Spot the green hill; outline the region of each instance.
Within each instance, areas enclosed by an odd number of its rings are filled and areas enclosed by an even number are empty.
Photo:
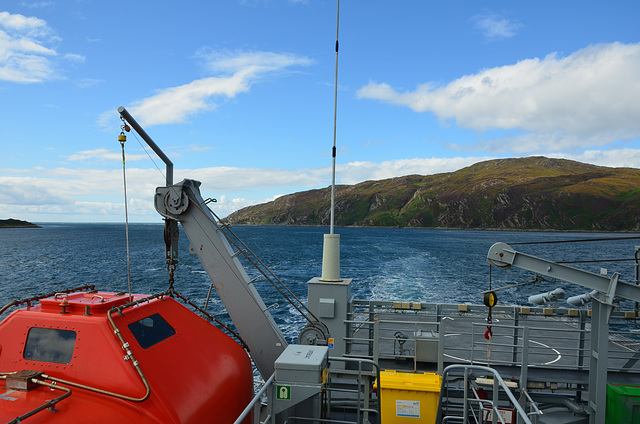
[[[591,165],[567,160],[538,157],[494,160],[478,163],[454,172],[424,176],[416,175],[336,186],[335,225],[346,226],[442,227],[449,228],[541,229],[565,230],[640,231],[640,170],[628,168],[613,168]],[[330,217],[330,187],[282,196],[271,202],[244,208],[229,215],[224,221],[234,224],[270,225],[328,225]]]

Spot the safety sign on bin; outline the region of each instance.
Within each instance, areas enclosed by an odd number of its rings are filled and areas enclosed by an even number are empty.
[[[420,401],[402,400],[396,400],[396,416],[401,417],[420,418]]]

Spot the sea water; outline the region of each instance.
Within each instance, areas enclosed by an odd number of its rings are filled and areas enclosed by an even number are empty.
[[[352,291],[356,299],[414,301],[448,303],[482,303],[482,292],[529,280],[534,274],[521,270],[504,270],[489,266],[486,261],[487,252],[494,242],[521,243],[630,237],[634,234],[454,230],[436,229],[336,228],[341,238],[341,277],[353,279]],[[14,300],[87,284],[95,284],[98,290],[128,291],[126,228],[123,224],[44,224],[41,229],[0,229],[2,256],[0,263],[0,306]],[[312,227],[237,226],[232,229],[247,246],[301,301],[306,302],[307,281],[321,275],[323,234],[328,233],[328,228]],[[164,256],[163,224],[130,224],[129,229],[129,259],[132,291],[136,293],[154,293],[167,289],[169,277]],[[514,245],[516,250],[556,262],[604,259],[632,259],[640,239],[575,243]],[[175,274],[175,289],[204,307],[210,281],[197,257],[189,253],[189,240],[181,232],[178,264]],[[289,337],[297,333],[303,321],[270,284],[262,279],[256,286],[275,319]],[[498,291],[498,302],[504,304],[526,304],[528,296],[562,287],[569,296],[589,292],[586,288],[561,281],[521,285]],[[571,266],[598,273],[605,267],[609,275],[619,272],[623,281],[635,282],[635,261],[575,264]],[[215,295],[209,304],[209,311],[228,322],[223,306]],[[243,261],[251,278],[260,274]],[[561,300],[557,306],[568,306]]]

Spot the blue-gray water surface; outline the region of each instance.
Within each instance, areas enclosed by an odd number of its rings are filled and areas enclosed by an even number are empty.
[[[490,246],[497,241],[510,243],[634,236],[627,234],[455,230],[431,229],[339,228],[335,231],[341,235],[341,277],[353,279],[353,296],[358,299],[393,300],[456,303],[482,303],[481,292],[489,288],[490,273],[486,258]],[[0,266],[0,306],[14,300],[85,284],[95,284],[98,290],[123,291],[128,290],[125,226],[121,224],[46,224],[40,229],[0,229],[0,244],[3,248],[3,259]],[[237,226],[232,229],[262,261],[299,297],[305,302],[307,281],[321,275],[323,234],[329,229],[314,227],[281,227]],[[162,224],[131,224],[129,229],[131,276],[134,293],[150,293],[162,291],[168,286]],[[632,259],[639,239],[562,244],[537,244],[514,246],[517,250],[555,261],[610,259]],[[204,305],[210,282],[197,257],[188,253],[189,240],[181,233],[179,262],[175,276],[175,288],[198,304]],[[526,303],[529,295],[563,287],[569,296],[584,293],[586,289],[561,281],[520,286],[499,292],[499,303]],[[302,321],[266,282],[257,282],[257,286],[267,305],[278,303],[279,307],[271,310],[276,320],[290,337]],[[619,271],[623,280],[633,282],[635,278],[634,261],[572,265],[598,274],[603,266],[611,273]],[[493,288],[528,280],[533,274],[520,270],[504,270],[493,267],[490,278]],[[228,319],[220,302],[214,299],[208,308],[224,320]],[[258,275],[248,268],[249,276]]]

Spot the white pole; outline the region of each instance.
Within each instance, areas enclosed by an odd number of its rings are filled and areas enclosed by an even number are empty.
[[[335,65],[334,106],[333,146],[332,151],[332,175],[330,217],[330,234],[325,234],[323,248],[322,281],[342,281],[340,277],[340,238],[339,234],[334,234],[335,216],[335,186],[336,164],[336,139],[337,117],[338,70],[338,57],[339,45],[338,41],[339,29],[339,0],[337,2],[337,16],[336,39],[335,50],[336,54]]]
[[[335,72],[334,95],[334,114],[333,137],[332,160],[332,174],[331,197],[330,224],[330,234],[334,234],[335,214],[335,186],[336,164],[336,139],[337,117],[337,105],[338,83],[338,58],[339,44],[338,40],[339,30],[339,0],[337,1],[337,23],[336,32],[335,55]]]

